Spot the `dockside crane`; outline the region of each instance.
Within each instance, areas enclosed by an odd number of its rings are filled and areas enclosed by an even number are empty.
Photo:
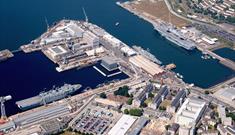
[[[85,17],[85,22],[88,23],[89,21],[88,17],[84,8],[85,7],[82,7],[83,13]],[[92,47],[94,51],[94,56],[96,56],[96,49],[94,44]]]
[[[7,118],[6,113],[5,107],[4,103],[7,101],[12,99],[12,97],[13,96],[10,95],[6,96],[0,97],[1,111],[1,119],[5,120]]]
[[[88,17],[84,8],[82,8],[84,16],[85,16],[85,21],[88,22],[88,20],[89,22]]]

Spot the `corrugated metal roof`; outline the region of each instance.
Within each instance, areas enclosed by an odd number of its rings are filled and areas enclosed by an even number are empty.
[[[134,129],[133,129],[126,135],[139,135],[140,132],[144,126],[148,123],[149,119],[145,117],[140,117],[136,123]]]
[[[171,106],[173,106],[177,107],[180,102],[180,98],[185,98],[186,96],[186,91],[184,90],[180,90],[182,91],[179,91],[175,97],[175,99],[171,102]]]

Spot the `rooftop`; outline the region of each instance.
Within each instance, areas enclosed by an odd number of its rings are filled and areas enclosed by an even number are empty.
[[[117,62],[113,59],[115,58],[111,57],[106,56],[102,58],[102,62],[103,61],[109,65],[116,64]]]
[[[64,54],[67,53],[67,49],[66,51],[62,46],[53,46],[55,47],[51,47],[47,49],[49,50],[51,55],[54,57],[58,55]]]
[[[108,135],[125,135],[125,134],[128,130],[133,124],[136,120],[136,118],[132,116],[128,115],[126,115],[124,114],[114,126],[108,133]]]
[[[219,95],[220,97],[225,99],[231,101],[235,100],[235,88],[231,87],[232,88],[228,88],[222,89],[217,92],[216,91],[216,95]]]
[[[191,126],[197,123],[199,118],[200,118],[200,116],[204,110],[206,103],[206,102],[202,100],[197,98],[191,97],[192,98],[187,98],[181,107],[176,114],[176,123],[177,123],[181,125],[187,126]]]
[[[130,58],[129,59],[130,62],[136,66],[143,69],[144,70],[152,76],[160,74],[164,72],[164,70],[158,65],[154,63],[140,55],[135,55],[137,56],[134,56]]]

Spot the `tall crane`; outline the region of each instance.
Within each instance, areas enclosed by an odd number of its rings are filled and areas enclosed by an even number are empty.
[[[85,21],[88,22],[88,17],[84,8],[82,8],[85,18]]]
[[[13,96],[10,95],[6,96],[0,97],[1,111],[1,119],[5,120],[7,117],[6,116],[6,112],[4,103],[7,101],[12,99],[12,97]]]
[[[45,20],[47,27],[47,32],[49,29],[49,24],[47,18],[45,16]]]

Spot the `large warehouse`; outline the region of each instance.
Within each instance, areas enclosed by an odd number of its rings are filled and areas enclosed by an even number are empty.
[[[130,57],[129,60],[131,63],[138,67],[142,69],[146,72],[152,76],[158,75],[163,73],[164,71],[160,66],[152,62],[144,57],[140,55],[135,55],[137,56]]]
[[[128,115],[126,115],[124,114],[114,126],[109,132],[108,135],[125,135],[125,134],[128,130],[133,124],[136,120],[136,118],[132,116]]]
[[[228,88],[222,89],[217,92],[216,91],[216,95],[219,95],[221,99],[226,100],[230,102],[234,102],[235,100],[235,88],[231,87],[232,88]]]
[[[191,97],[193,98],[187,98],[181,107],[176,114],[175,122],[182,126],[188,127],[192,127],[192,126],[196,125],[203,113],[206,107],[206,102],[197,98]]]

